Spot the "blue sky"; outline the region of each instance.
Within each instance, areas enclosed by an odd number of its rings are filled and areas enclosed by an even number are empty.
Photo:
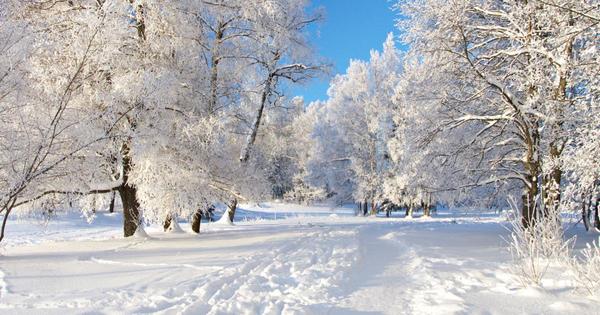
[[[334,65],[332,75],[345,72],[349,64],[350,59],[368,60],[371,48],[380,50],[389,32],[398,33],[395,24],[396,14],[390,9],[394,2],[386,0],[312,0],[312,7],[324,7],[326,12],[325,21],[311,29],[311,41],[314,46],[318,55],[323,57]],[[312,101],[320,99],[325,100],[330,77],[321,80],[316,79],[303,86],[294,87],[291,91],[293,95],[303,96],[307,104]]]

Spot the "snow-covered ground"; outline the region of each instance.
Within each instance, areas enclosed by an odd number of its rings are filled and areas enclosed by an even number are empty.
[[[558,273],[543,288],[523,288],[510,269],[510,258],[504,239],[509,234],[500,216],[440,213],[434,218],[370,218],[354,217],[352,208],[307,207],[277,204],[265,204],[260,206],[243,206],[237,213],[238,222],[233,226],[216,223],[203,223],[201,235],[186,233],[163,233],[157,225],[147,228],[150,238],[121,239],[120,215],[100,214],[91,225],[74,215],[57,217],[44,228],[32,220],[11,222],[0,258],[0,314],[69,314],[74,313],[103,314],[143,313],[180,314],[562,314],[595,313],[597,302],[573,290],[573,284]],[[181,227],[187,231],[190,227],[182,222]]]

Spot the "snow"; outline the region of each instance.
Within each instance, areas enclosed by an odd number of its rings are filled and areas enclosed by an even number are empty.
[[[162,232],[162,226],[150,226],[135,233],[147,232],[146,237],[121,238],[121,217],[99,213],[91,226],[82,218],[72,215],[58,216],[44,228],[27,219],[11,222],[0,260],[0,314],[127,313],[202,314],[556,314],[594,313],[596,302],[573,290],[573,284],[559,272],[552,273],[542,287],[522,287],[510,269],[511,259],[504,241],[508,232],[501,218],[495,214],[472,215],[461,213],[440,212],[436,217],[407,220],[402,217],[354,217],[351,208],[309,207],[271,203],[239,207],[238,213],[246,216],[246,220],[237,220],[235,225],[202,222],[200,235],[192,234],[188,223],[181,223],[182,233]]]
[[[133,236],[134,238],[139,239],[148,239],[149,237],[149,236],[145,230],[144,226],[143,225],[139,225],[136,230]]]
[[[229,216],[227,215],[222,215],[220,219],[219,220],[215,222],[215,224],[220,225],[234,225],[232,221],[231,221]]]
[[[177,234],[185,233],[179,224],[179,222],[175,219],[176,220],[172,220],[170,225],[167,232]]]

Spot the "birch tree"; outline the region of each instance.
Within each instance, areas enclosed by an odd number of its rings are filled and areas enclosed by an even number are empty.
[[[253,100],[257,103],[251,122],[249,133],[240,153],[240,161],[245,162],[249,159],[251,150],[257,137],[265,109],[279,94],[278,86],[285,81],[299,83],[317,75],[324,69],[320,63],[310,62],[311,50],[305,35],[306,28],[321,19],[321,15],[317,13],[313,15],[306,12],[308,1],[299,1],[283,0],[281,1],[262,2],[254,7],[251,12],[256,32],[256,44],[257,49],[253,58],[260,74],[257,95]]]

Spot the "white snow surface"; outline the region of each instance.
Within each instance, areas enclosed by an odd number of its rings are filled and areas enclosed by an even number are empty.
[[[192,234],[188,223],[180,223],[185,233],[165,233],[159,225],[146,227],[149,237],[122,238],[121,216],[100,213],[91,225],[74,214],[56,217],[45,227],[32,220],[11,221],[0,258],[0,314],[304,314],[595,314],[597,302],[573,290],[573,284],[561,278],[561,272],[552,275],[544,288],[523,288],[510,271],[510,257],[503,239],[508,233],[501,219],[494,215],[477,215],[441,213],[432,218],[372,217],[354,217],[352,208],[307,207],[273,203],[259,206],[240,206],[234,226],[202,222],[200,235]]]

